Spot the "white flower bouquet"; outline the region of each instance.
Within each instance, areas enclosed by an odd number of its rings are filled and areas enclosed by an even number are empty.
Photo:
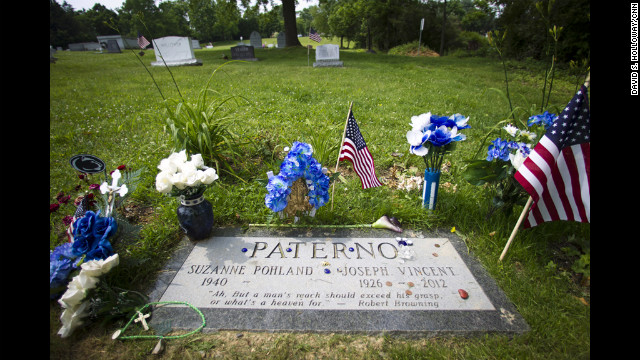
[[[156,177],[156,190],[164,194],[177,197],[190,198],[204,191],[208,185],[219,178],[214,168],[206,167],[201,154],[192,155],[189,161],[187,160],[186,149],[179,152],[171,154],[168,158],[162,160],[158,166],[159,172]]]

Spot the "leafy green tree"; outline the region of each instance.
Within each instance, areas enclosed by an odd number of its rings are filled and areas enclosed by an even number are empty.
[[[95,37],[92,38],[90,34],[83,32],[83,25],[78,19],[72,6],[65,1],[61,5],[55,0],[50,0],[50,44],[54,47],[60,46],[63,47],[67,47],[69,43],[83,42],[88,41],[96,41]]]
[[[224,40],[231,40],[234,36],[238,34],[238,24],[240,20],[240,14],[236,0],[217,0],[216,5],[216,17],[213,26],[213,33]]]
[[[81,11],[76,14],[79,21],[83,22],[90,33],[88,35],[92,36],[95,42],[97,36],[106,35],[111,35],[115,34],[115,30],[108,25],[110,21],[117,22],[118,14],[114,11],[107,8],[103,5],[96,2],[93,7],[86,11]]]
[[[558,1],[549,9],[549,0],[491,0],[492,5],[503,9],[496,23],[498,28],[507,30],[504,47],[506,57],[544,59],[548,56],[549,25],[563,29],[558,40],[557,56],[559,61],[566,62],[573,60],[579,60],[590,57],[590,2],[586,0],[570,0]],[[536,3],[543,9],[548,9],[544,14],[537,10]]]
[[[188,9],[187,13],[190,21],[190,25],[192,28],[195,36],[201,41],[213,41],[215,38],[214,29],[213,29],[216,18],[216,3],[212,0],[188,0]]]
[[[188,9],[188,4],[186,0],[177,0],[173,1],[165,1],[160,3],[158,7],[160,12],[160,17],[162,20],[160,33],[165,36],[169,35],[182,36],[193,36],[193,32],[187,19]]]

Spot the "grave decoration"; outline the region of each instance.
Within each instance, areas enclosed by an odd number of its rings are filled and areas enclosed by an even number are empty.
[[[118,293],[118,299],[113,301],[104,300],[112,294],[117,293],[106,284],[99,284],[99,278],[118,264],[119,258],[111,243],[117,239],[133,236],[137,229],[116,215],[116,210],[122,203],[124,198],[137,187],[143,168],[136,171],[127,170],[126,166],[122,165],[110,173],[111,181],[109,185],[104,162],[95,156],[87,155],[78,155],[71,158],[70,163],[80,173],[78,177],[89,187],[71,203],[71,194],[60,192],[56,198],[58,202],[50,205],[50,211],[65,211],[60,209],[70,203],[77,206],[73,216],[67,215],[62,220],[68,227],[66,233],[69,241],[50,251],[50,300],[57,299],[64,310],[60,318],[63,325],[58,333],[63,337],[69,336],[73,330],[84,323],[87,316],[93,318],[106,314],[117,316],[122,315],[119,309],[124,302],[139,302],[138,296],[132,297],[125,291]],[[90,183],[91,174],[98,174],[104,171],[105,180],[102,184]],[[102,195],[104,206],[100,208],[97,201],[99,191]],[[83,183],[73,189],[81,191]]]
[[[317,209],[325,205],[329,199],[329,190],[330,178],[326,175],[327,171],[312,155],[313,151],[311,145],[296,141],[280,166],[280,172],[275,177],[272,172],[267,173],[269,179],[266,187],[268,192],[265,197],[265,206],[284,217],[283,213],[289,216],[295,216],[299,211],[313,217]]]
[[[205,166],[201,154],[194,154],[188,162],[185,149],[179,152],[171,154],[168,158],[162,160],[158,166],[159,172],[156,177],[156,188],[160,193],[179,198],[180,204],[177,210],[177,215],[180,226],[191,240],[201,240],[208,236],[213,226],[213,213],[211,203],[204,198],[204,192],[210,184],[218,178],[215,169]]]
[[[491,200],[487,215],[488,218],[497,211],[503,211],[508,214],[512,211],[514,205],[525,205],[527,194],[514,178],[515,173],[529,155],[539,138],[539,134],[543,134],[546,130],[559,116],[546,111],[542,114],[531,116],[528,120],[527,125],[531,131],[520,129],[512,124],[508,124],[499,129],[500,135],[491,141],[487,148],[486,158],[477,160],[471,160],[462,174],[463,178],[472,185],[481,186],[487,184],[496,193]]]
[[[61,306],[65,309],[60,318],[63,325],[57,333],[63,338],[67,337],[78,327],[83,324],[83,319],[89,315],[89,309],[91,301],[86,297],[90,290],[94,289],[99,281],[101,276],[109,272],[111,269],[119,264],[119,258],[118,254],[114,254],[104,259],[96,259],[84,262],[80,265],[81,269],[78,275],[69,282],[67,290],[58,301]]]
[[[412,130],[407,132],[406,137],[410,145],[410,153],[423,157],[426,167],[424,175],[423,192],[423,207],[434,211],[437,200],[437,194],[440,178],[442,162],[445,154],[453,151],[457,142],[462,141],[466,139],[466,135],[458,133],[458,130],[470,128],[467,124],[469,117],[465,117],[460,114],[455,114],[449,117],[433,115],[429,112],[416,116],[412,116],[411,120]]]

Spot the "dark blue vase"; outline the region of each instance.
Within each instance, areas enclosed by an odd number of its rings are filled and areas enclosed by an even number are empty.
[[[209,237],[212,227],[213,229],[214,220],[212,208],[212,204],[204,198],[203,191],[192,197],[181,199],[181,203],[177,209],[177,216],[180,226],[191,240],[201,240]]]

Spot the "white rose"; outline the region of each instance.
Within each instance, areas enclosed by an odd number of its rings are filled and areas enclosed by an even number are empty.
[[[214,168],[208,168],[203,172],[204,178],[204,180],[201,180],[203,184],[210,184],[214,181],[218,179],[218,176]]]
[[[119,264],[119,258],[117,253],[105,259],[92,260],[81,264],[81,273],[93,277],[98,277],[109,272],[112,268]]]
[[[64,310],[60,318],[63,325],[57,333],[63,338],[67,337],[79,326],[83,324],[82,318],[88,316],[88,310],[89,302],[87,301],[72,308],[68,308]]]
[[[160,163],[157,168],[163,172],[171,173],[175,173],[177,171],[177,167],[171,160],[167,159],[163,159]]]
[[[160,192],[160,193],[167,194],[170,192],[173,185],[171,181],[171,177],[170,173],[165,171],[161,171],[156,177],[156,190]]]
[[[196,168],[200,168],[204,166],[204,163],[203,158],[201,154],[196,154],[191,156],[191,162]]]
[[[172,153],[168,158],[168,160],[176,164],[181,164],[187,161],[186,150],[183,150],[177,153]]]
[[[186,178],[182,172],[179,172],[172,175],[171,176],[170,180],[173,185],[174,186],[178,189],[181,190],[185,189],[186,185]]]

